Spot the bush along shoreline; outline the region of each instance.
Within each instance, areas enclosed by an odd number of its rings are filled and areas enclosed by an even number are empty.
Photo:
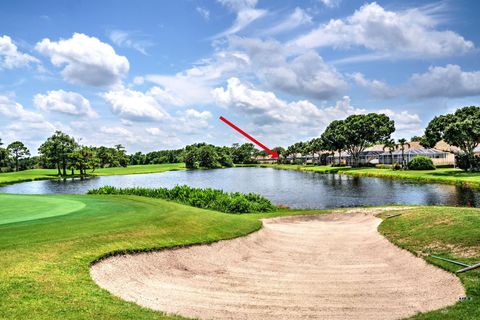
[[[240,214],[258,212],[271,212],[277,210],[277,207],[272,204],[268,199],[260,195],[252,193],[245,194],[238,192],[225,192],[221,190],[206,188],[194,188],[184,185],[176,186],[170,189],[166,188],[142,188],[138,187],[132,188],[118,188],[111,186],[104,186],[100,188],[89,190],[86,194],[105,195],[132,195],[163,199],[177,202],[195,207],[229,213]]]

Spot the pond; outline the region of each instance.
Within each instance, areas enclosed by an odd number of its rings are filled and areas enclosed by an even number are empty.
[[[82,180],[51,180],[27,182],[1,187],[0,192],[7,193],[34,194],[85,194],[89,189],[109,185],[120,187],[171,187],[184,184],[194,187],[210,187],[227,191],[252,192],[261,194],[268,198],[277,205],[286,205],[293,208],[326,208],[371,205],[403,204],[480,206],[480,190],[465,188],[452,185],[432,184],[422,184],[399,180],[365,177],[356,177],[344,175],[282,170],[267,168],[242,167],[226,169],[183,171],[174,171],[152,174],[94,177]]]

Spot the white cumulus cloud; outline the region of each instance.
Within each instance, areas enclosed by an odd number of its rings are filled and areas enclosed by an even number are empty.
[[[409,81],[409,90],[414,97],[460,97],[480,95],[480,71],[463,71],[459,65],[449,64],[444,67],[439,66],[429,67],[428,71],[424,73],[412,75]]]
[[[165,120],[169,119],[169,115],[163,108],[153,95],[148,92],[146,93],[122,87],[101,94],[102,97],[111,105],[112,111],[115,114],[126,120],[143,121]]]
[[[69,39],[62,39],[58,41],[52,41],[46,38],[37,43],[35,47],[37,51],[50,58],[52,64],[58,67],[64,66],[62,73],[63,77],[69,82],[94,86],[107,86],[119,83],[129,70],[129,63],[126,57],[117,55],[115,51],[109,44],[105,43],[94,37],[90,37],[84,34],[76,33]]]
[[[232,37],[230,46],[234,49],[245,51],[251,62],[250,72],[255,74],[264,84],[267,87],[272,90],[280,90],[293,95],[319,99],[328,99],[339,95],[347,89],[347,84],[340,73],[332,66],[328,65],[316,51],[310,50],[298,52],[289,50],[284,44],[274,40],[264,40],[248,38]]]
[[[354,73],[349,75],[351,79],[353,79],[357,85],[361,87],[366,88],[373,96],[381,98],[392,98],[397,96],[402,93],[400,88],[394,88],[390,86],[384,81],[374,79],[372,80],[368,79],[361,73]]]
[[[97,113],[92,108],[88,99],[87,99],[80,94],[75,92],[60,90],[53,90],[48,92],[45,94],[39,94],[35,95],[33,100],[36,107],[43,111],[49,111],[58,112],[71,115],[79,116],[96,117]]]
[[[11,69],[28,66],[31,63],[39,62],[37,61],[39,60],[32,56],[25,53],[20,52],[17,47],[9,36],[4,35],[0,37],[0,69]]]
[[[441,21],[436,14],[439,9],[431,6],[426,8],[417,8],[399,11],[388,11],[375,2],[362,6],[350,16],[344,19],[333,19],[308,33],[297,38],[291,43],[302,47],[313,48],[328,46],[336,48],[346,48],[357,46],[376,51],[387,52],[391,55],[402,56],[406,54],[410,56],[447,56],[461,54],[473,50],[474,43],[465,39],[461,35],[449,30],[441,30],[437,28]]]
[[[16,102],[9,97],[10,96],[0,95],[0,114],[6,117],[11,119],[16,120],[23,122],[35,123],[42,122],[46,119],[40,114],[26,109],[21,104]]]
[[[324,126],[334,119],[341,118],[351,114],[361,112],[362,110],[351,107],[347,96],[333,107],[320,108],[307,100],[302,100],[290,102],[285,101],[277,97],[273,92],[258,90],[250,84],[243,82],[237,78],[230,78],[226,88],[217,88],[213,90],[213,94],[218,104],[232,108],[237,111],[252,116],[255,122],[260,125],[279,125],[286,124],[303,125],[318,128],[318,126]]]

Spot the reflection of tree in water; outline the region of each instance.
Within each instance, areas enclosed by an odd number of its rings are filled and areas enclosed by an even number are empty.
[[[480,196],[478,190],[475,190],[471,188],[457,186],[455,189],[456,196],[457,200],[457,205],[459,205],[471,207],[479,207],[480,205]]]

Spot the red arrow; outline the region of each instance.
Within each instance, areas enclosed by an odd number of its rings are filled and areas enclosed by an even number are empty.
[[[220,116],[220,120],[221,120],[228,125],[244,136],[257,145],[263,149],[271,155],[273,159],[274,159],[278,158],[279,154],[276,152],[271,150],[254,138],[232,123],[228,120],[222,116]]]

